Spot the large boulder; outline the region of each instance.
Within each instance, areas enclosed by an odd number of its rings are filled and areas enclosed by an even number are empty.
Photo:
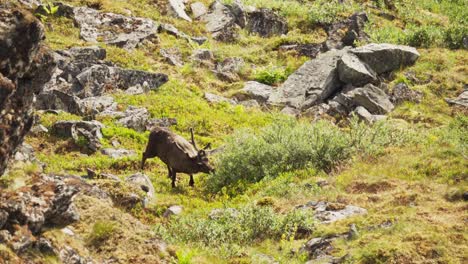
[[[2,175],[7,165],[8,161],[15,151],[16,147],[20,145],[33,124],[33,104],[34,96],[42,91],[44,85],[51,77],[53,71],[56,66],[55,60],[51,54],[42,44],[44,37],[44,29],[40,22],[31,14],[25,11],[13,10],[5,8],[0,5],[0,128],[0,175]]]
[[[203,16],[208,13],[208,10],[204,4],[200,2],[194,2],[196,3],[192,3],[190,6],[192,13],[192,14],[195,19],[197,19]]]
[[[235,82],[240,80],[239,74],[241,70],[244,65],[244,61],[242,58],[236,57],[234,58],[227,58],[225,59],[221,62],[216,65],[215,70],[216,75],[222,80],[230,82]]]
[[[93,116],[101,112],[108,110],[114,110],[117,108],[117,104],[111,96],[99,96],[97,97],[89,97],[81,100],[81,113]]]
[[[36,101],[35,105],[37,109],[44,110],[62,110],[74,114],[78,115],[82,114],[82,108],[81,99],[74,95],[70,94],[57,90],[52,90],[50,91],[44,92],[40,94],[36,97]]]
[[[378,74],[389,72],[414,64],[420,55],[416,49],[412,47],[400,45],[386,44],[376,44],[372,43],[364,46],[353,49],[350,52],[354,54],[364,63],[371,69]]]
[[[136,47],[145,40],[151,40],[157,37],[156,35],[158,31],[158,24],[152,20],[147,18],[131,17],[127,17],[119,14],[109,13],[102,13],[94,9],[86,7],[77,7],[73,9],[73,17],[76,23],[80,28],[80,37],[85,41],[94,43],[101,42],[108,44],[113,45],[127,49],[132,49]]]
[[[147,175],[141,173],[137,173],[127,177],[125,181],[130,184],[140,189],[144,192],[146,193],[146,197],[144,201],[144,206],[146,206],[149,201],[155,197],[155,190],[151,181]]]
[[[276,91],[272,93],[268,101],[269,104],[278,105],[286,105],[300,109],[305,109],[310,107],[323,101],[341,88],[342,84],[338,77],[337,62],[348,50],[332,50],[318,56],[316,59],[308,61],[301,66],[297,71],[290,75],[284,84]]]
[[[203,21],[206,22],[206,27],[207,31],[211,33],[214,39],[225,42],[231,42],[235,40],[239,37],[238,32],[238,26],[235,18],[228,7],[217,1],[210,6],[211,11],[207,15],[203,16]]]
[[[146,126],[150,117],[150,114],[146,108],[140,108],[132,106],[129,106],[123,114],[123,117],[120,118],[117,122],[117,123],[122,125],[128,128],[131,128],[137,131],[144,131],[146,130]]]
[[[288,33],[288,26],[286,21],[281,17],[269,9],[260,9],[248,13],[248,17],[246,27],[247,30],[252,33],[255,33],[262,37],[270,37],[276,35],[282,35]]]

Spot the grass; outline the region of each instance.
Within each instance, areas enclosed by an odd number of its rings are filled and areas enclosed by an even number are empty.
[[[215,175],[195,175],[196,188],[188,188],[188,176],[180,175],[177,189],[170,188],[166,167],[157,159],[149,160],[146,172],[153,183],[157,198],[149,204],[149,208],[129,211],[91,197],[79,196],[77,202],[82,220],[72,227],[78,236],[95,245],[87,248],[82,239],[65,237],[59,230],[49,230],[45,236],[59,244],[68,244],[84,255],[89,255],[99,260],[115,256],[123,262],[159,261],[161,253],[157,249],[145,247],[156,231],[172,244],[171,261],[183,263],[259,263],[263,253],[282,263],[304,263],[307,257],[297,251],[309,238],[347,232],[351,223],[356,224],[360,235],[352,240],[339,239],[334,244],[333,255],[339,257],[349,254],[348,263],[466,263],[467,244],[465,221],[466,202],[461,197],[467,190],[466,115],[456,113],[443,99],[457,96],[468,82],[468,52],[462,48],[460,40],[466,33],[466,0],[440,1],[435,0],[395,1],[395,10],[387,9],[382,1],[349,1],[344,5],[338,5],[336,1],[244,0],[245,5],[272,8],[287,20],[290,27],[289,34],[266,39],[240,31],[241,39],[233,43],[220,43],[212,40],[201,22],[192,23],[165,16],[162,1],[138,0],[69,0],[63,2],[96,7],[103,11],[147,17],[163,23],[170,23],[191,36],[208,36],[209,40],[200,46],[166,34],[159,34],[159,41],[129,51],[99,43],[107,52],[108,60],[122,67],[169,74],[170,81],[157,90],[144,95],[131,96],[118,92],[112,94],[122,110],[131,105],[148,108],[152,118],[176,117],[178,124],[171,128],[188,139],[190,126],[195,128],[195,139],[199,145],[228,146],[228,152],[218,157],[219,169]],[[209,104],[202,98],[205,91],[229,96],[242,87],[245,81],[254,80],[277,86],[308,59],[291,53],[277,51],[280,45],[292,43],[321,43],[327,38],[320,24],[338,21],[361,9],[368,13],[370,22],[365,29],[373,42],[416,45],[422,56],[414,66],[397,72],[390,87],[402,81],[423,94],[422,103],[402,103],[390,115],[390,120],[381,125],[387,129],[355,123],[335,127],[326,123],[312,124],[306,119],[275,129],[275,125],[292,121],[270,109],[248,109],[227,104]],[[121,159],[112,159],[98,153],[88,155],[69,140],[48,135],[28,136],[27,142],[34,146],[38,159],[47,164],[45,172],[58,172],[84,175],[87,168],[124,177],[138,171],[140,156],[147,142],[148,132],[138,132],[116,125],[112,118],[99,119],[104,124],[102,146],[111,147],[111,141],[118,141],[121,148],[135,150],[138,156]],[[310,223],[311,216],[294,215],[294,207],[312,200],[322,200],[360,206],[368,210],[368,214],[325,225]],[[229,84],[221,81],[207,68],[200,67],[190,62],[189,56],[198,48],[207,48],[214,52],[217,62],[232,57],[242,57],[246,63],[239,82]],[[47,42],[54,49],[90,45],[79,39],[79,31],[70,19],[52,16],[47,19],[51,26],[47,31]],[[23,186],[26,178],[38,170],[27,167],[13,168],[0,184],[12,188]],[[186,63],[181,67],[170,66],[159,54],[159,48],[179,48]],[[79,116],[61,113],[59,115],[41,114],[41,123],[49,129],[57,120],[81,120]],[[220,220],[211,220],[208,216],[212,209],[236,208],[242,216],[236,219],[224,211]],[[161,217],[167,207],[178,204],[184,207],[182,215],[167,220]],[[303,224],[309,226],[310,234],[298,237],[297,228]],[[0,245],[0,256],[6,258],[11,253]],[[392,15],[394,19],[385,18],[380,12]],[[117,192],[120,186],[106,186]]]

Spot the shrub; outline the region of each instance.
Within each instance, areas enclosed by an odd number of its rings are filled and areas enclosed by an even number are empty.
[[[91,234],[88,237],[88,244],[96,246],[108,239],[112,236],[116,229],[116,225],[114,222],[106,221],[97,221],[93,226]]]
[[[329,172],[340,164],[348,160],[353,154],[358,153],[364,155],[379,155],[385,147],[392,145],[401,145],[413,139],[410,134],[397,127],[393,127],[384,123],[378,123],[372,126],[361,123],[355,118],[347,130],[341,129],[328,122],[324,121],[311,124],[290,120],[291,121],[278,122],[265,128],[258,133],[254,133],[250,131],[242,131],[235,134],[228,140],[226,150],[218,157],[216,174],[211,175],[207,182],[207,190],[213,192],[219,192],[225,186],[229,186],[226,190],[230,196],[245,191],[247,184],[258,182],[266,178],[274,178],[285,172],[311,168]]]
[[[277,84],[282,82],[286,80],[287,78],[291,73],[292,72],[288,70],[283,67],[279,67],[270,66],[263,68],[262,68],[256,71],[255,74],[254,79],[259,82],[269,85]]]
[[[422,47],[427,48],[429,47],[440,46],[443,36],[442,29],[439,27],[429,25],[431,26],[409,27],[407,32],[405,44],[416,47]]]
[[[444,41],[448,48],[455,49],[463,48],[464,46],[464,40],[463,40],[467,35],[468,37],[468,26],[461,24],[463,25],[457,24],[452,24],[449,28],[445,30],[444,35]]]
[[[348,3],[340,3],[335,0],[319,0],[314,2],[309,8],[310,11],[308,19],[309,23],[314,24],[312,25],[319,24],[326,24],[334,22],[338,20],[343,13],[352,13],[356,8],[352,5]]]
[[[165,226],[159,225],[156,229],[159,234],[169,241],[187,243],[192,242],[204,247],[220,249],[229,246],[242,246],[267,239],[279,239],[285,235],[289,238],[293,239],[298,233],[309,234],[314,230],[313,210],[294,210],[286,214],[278,214],[270,207],[249,205],[239,209],[222,209],[215,217],[197,216],[199,217],[187,216],[183,216],[174,218]]]

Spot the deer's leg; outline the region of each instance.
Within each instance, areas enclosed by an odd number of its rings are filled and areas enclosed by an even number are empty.
[[[147,156],[145,151],[142,156],[141,166],[141,170],[144,170],[145,160],[146,162]]]
[[[194,181],[193,176],[194,175],[190,174],[190,178],[189,185],[190,187],[194,187]]]
[[[173,189],[174,188],[177,186],[175,185],[176,179],[176,174],[175,170],[172,170],[172,181],[171,185]]]
[[[168,178],[171,179],[172,179],[172,168],[168,165],[167,164],[168,172]]]

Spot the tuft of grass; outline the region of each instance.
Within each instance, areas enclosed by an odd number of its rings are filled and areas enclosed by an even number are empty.
[[[90,234],[87,239],[87,243],[92,246],[97,246],[111,237],[115,233],[116,229],[116,225],[114,222],[110,221],[99,220],[94,224],[92,228],[92,232]]]

